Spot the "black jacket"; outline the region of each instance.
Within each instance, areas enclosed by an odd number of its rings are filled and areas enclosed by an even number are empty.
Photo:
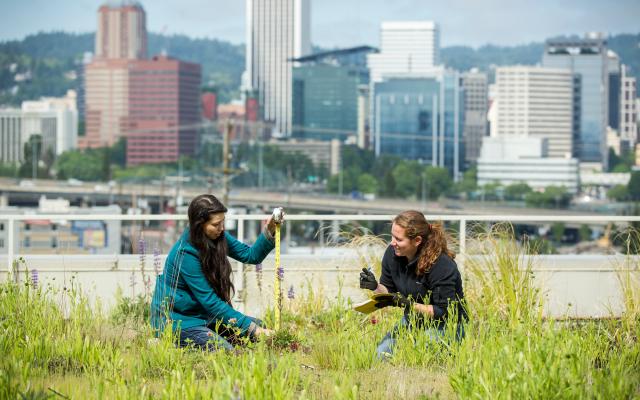
[[[446,254],[442,253],[428,272],[418,277],[416,274],[417,258],[409,262],[407,258],[402,256],[396,256],[393,247],[389,246],[385,252],[382,261],[382,271],[380,279],[380,283],[386,287],[390,293],[398,292],[403,295],[411,298],[415,301],[422,304],[432,304],[434,311],[434,319],[440,326],[444,325],[448,312],[448,305],[453,302],[457,303],[458,321],[466,320],[467,316],[464,304],[464,296],[461,275],[454,260]]]

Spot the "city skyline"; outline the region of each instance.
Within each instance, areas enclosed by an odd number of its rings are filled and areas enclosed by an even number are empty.
[[[607,34],[638,33],[637,22],[640,12],[640,1],[624,0],[614,4],[601,0],[556,2],[549,0],[535,2],[492,0],[482,3],[465,0],[453,0],[445,4],[430,1],[404,0],[391,3],[380,0],[351,0],[347,1],[325,0],[311,2],[311,39],[313,44],[322,47],[345,47],[363,44],[376,45],[380,39],[380,25],[381,21],[406,20],[432,20],[440,25],[442,32],[441,46],[463,45],[477,47],[487,44],[510,46],[543,41],[548,38],[560,35],[581,35],[592,30]],[[184,0],[179,6],[169,1],[140,1],[148,14],[148,28],[150,32],[214,38],[238,44],[245,42],[245,1],[225,2],[218,0]],[[0,28],[0,41],[17,40],[38,32],[61,31],[80,33],[95,31],[97,9],[104,1],[85,0],[48,2],[43,0],[29,0],[3,5],[5,18]],[[47,18],[34,16],[34,9]]]

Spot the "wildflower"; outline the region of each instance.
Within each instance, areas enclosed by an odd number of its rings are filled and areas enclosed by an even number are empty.
[[[377,318],[374,316],[372,316],[370,320],[370,323],[375,325],[376,324],[379,322]]]
[[[145,241],[143,235],[141,234],[138,241],[138,250],[141,267],[142,266],[144,265],[145,257]]]
[[[38,270],[36,269],[32,269],[31,272],[31,282],[35,290],[38,286]]]
[[[154,270],[157,277],[159,275],[161,271],[160,266],[161,263],[159,254],[160,252],[158,248],[154,246],[153,253],[153,262]]]
[[[295,294],[293,285],[291,285],[288,291],[288,299],[293,300],[295,298]]]
[[[277,275],[279,280],[283,280],[284,278],[284,271],[283,267],[279,267],[277,270]]]
[[[259,263],[255,265],[255,272],[259,274],[262,272],[263,268],[262,264],[260,263]]]

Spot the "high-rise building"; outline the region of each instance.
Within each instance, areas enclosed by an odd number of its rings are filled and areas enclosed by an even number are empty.
[[[638,127],[637,115],[638,111],[636,107],[636,84],[637,86],[636,78],[630,74],[627,66],[622,64],[620,78],[620,96],[619,133],[621,141],[625,142],[629,148],[633,148],[638,141],[637,131]]]
[[[86,148],[112,146],[121,138],[127,138],[127,163],[130,165],[177,161],[180,155],[193,155],[196,150],[198,135],[197,130],[201,115],[200,93],[201,69],[199,65],[178,60],[162,55],[146,60],[146,43],[145,14],[141,4],[124,0],[116,6],[106,4],[99,9],[99,25],[96,43],[96,57],[85,68],[86,96],[86,107],[85,111],[86,133],[79,141],[79,147]]]
[[[429,76],[421,74],[412,76],[390,78],[373,84],[372,100],[373,104],[372,132],[376,155],[385,154],[393,154],[408,159],[417,160],[429,165],[447,168],[455,179],[458,179],[464,157],[464,147],[462,143],[462,124],[464,117],[463,98],[459,73],[441,69]]]
[[[620,106],[620,72],[621,65],[619,56],[611,50],[608,50],[607,58],[608,80],[608,85],[609,89],[608,96],[608,126],[617,131],[619,128]]]
[[[127,130],[127,165],[134,165],[177,161],[180,155],[195,155],[198,142],[198,124],[201,119],[200,96],[201,69],[199,64],[189,63],[163,56],[158,56],[148,60],[138,60],[129,63],[129,80]]]
[[[548,157],[570,157],[573,153],[573,75],[570,69],[563,69],[521,66],[511,66],[496,68],[496,84],[497,88],[495,130],[496,136],[521,136],[536,137],[548,140]]]
[[[475,69],[461,74],[461,85],[464,92],[464,122],[463,133],[465,153],[465,164],[475,164],[479,156],[483,137],[487,136],[488,132],[488,123],[487,119],[488,107],[488,75]]]
[[[246,0],[246,70],[243,85],[245,91],[257,91],[259,103],[262,109],[260,113],[264,120],[275,123],[275,127],[281,134],[290,135],[292,131],[292,72],[293,64],[290,60],[311,53],[310,34],[310,0]]]
[[[300,65],[295,67],[293,73],[293,135],[298,138],[305,138],[321,140],[327,140],[336,139],[344,141],[350,136],[355,139],[358,128],[359,105],[360,87],[369,85],[369,75],[364,55],[376,49],[366,46],[353,48],[336,50],[304,57],[296,60]],[[359,53],[361,60],[356,57]]]
[[[546,41],[543,63],[544,67],[568,69],[575,75],[580,86],[578,106],[580,115],[578,132],[574,142],[574,153],[581,162],[601,163],[605,169],[608,164],[608,151],[606,147],[606,128],[608,124],[608,96],[609,79],[608,54],[605,40],[599,34],[592,34],[584,39],[568,39],[550,40]]]
[[[85,135],[79,138],[78,144],[80,148],[93,148],[113,145],[122,137],[126,137],[128,123],[129,103],[129,61],[122,59],[96,59],[85,67]]]
[[[385,75],[401,73],[427,73],[435,66],[439,64],[439,54],[440,38],[438,25],[431,21],[398,21],[396,22],[383,22],[381,26],[381,44],[379,53],[368,55],[368,65],[370,69],[372,82],[381,82]]]
[[[111,1],[104,4],[98,9],[98,26],[95,38],[95,57],[105,59],[143,59],[147,57],[147,42],[146,19],[145,13],[140,3],[136,1],[127,0]]]

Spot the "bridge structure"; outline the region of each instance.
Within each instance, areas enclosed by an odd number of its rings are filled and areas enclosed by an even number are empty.
[[[596,216],[602,214],[562,209],[542,209],[506,206],[494,203],[452,201],[420,201],[405,199],[377,199],[373,200],[353,199],[348,197],[295,191],[291,190],[281,191],[254,189],[233,189],[229,195],[230,207],[244,206],[255,209],[267,209],[278,206],[283,206],[290,210],[318,213],[355,214],[395,214],[408,209],[417,209],[429,214],[473,215],[512,215],[587,216]],[[0,179],[0,195],[3,199],[0,204],[37,204],[39,197],[44,195],[49,198],[63,198],[77,204],[87,202],[98,205],[117,204],[135,207],[139,199],[145,199],[148,204],[156,205],[155,210],[162,212],[164,202],[170,199],[180,199],[186,201],[204,192],[210,192],[209,188],[175,185],[156,184],[82,183],[71,185],[64,181],[46,180],[24,181],[20,182],[10,179]],[[536,219],[532,218],[529,222],[536,224]],[[577,226],[575,222],[567,222],[573,226]]]

